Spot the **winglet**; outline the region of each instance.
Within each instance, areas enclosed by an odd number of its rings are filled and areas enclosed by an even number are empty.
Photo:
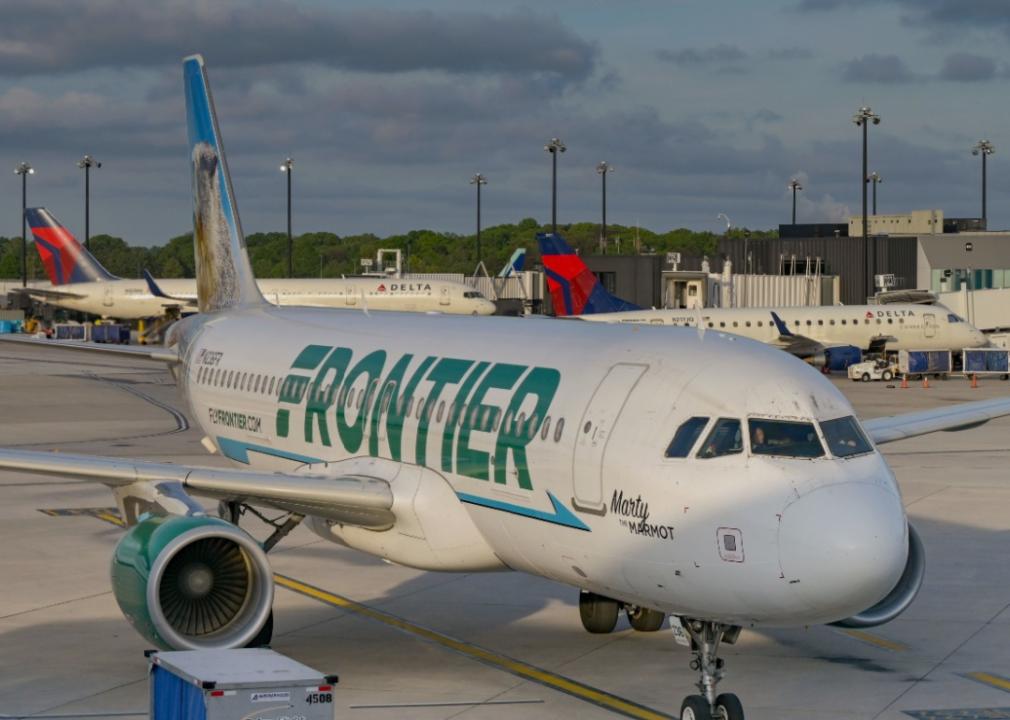
[[[202,56],[193,54],[184,60],[183,67],[194,203],[194,245],[196,264],[198,305],[201,312],[246,306],[266,304],[256,284],[247,253],[206,71]]]
[[[145,268],[142,272],[145,281],[149,290],[153,296],[168,299],[174,299],[162,291],[149,271]]]
[[[780,335],[784,337],[791,337],[794,333],[788,329],[786,323],[774,312],[770,312],[771,316]]]

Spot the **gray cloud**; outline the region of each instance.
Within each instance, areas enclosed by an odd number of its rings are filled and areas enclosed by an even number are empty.
[[[878,7],[888,3],[901,9],[904,13],[902,19],[906,24],[924,26],[945,36],[954,28],[959,26],[984,30],[1000,30],[1010,36],[1010,5],[1002,0],[798,0],[797,9],[808,12],[817,12],[864,8],[868,6]]]
[[[678,50],[661,49],[656,52],[656,56],[661,60],[682,67],[691,67],[721,65],[730,65],[740,63],[748,59],[748,54],[735,45],[721,44],[706,48],[686,48]]]
[[[990,80],[996,77],[997,69],[995,61],[991,58],[968,53],[954,53],[947,56],[939,73],[938,77],[943,80],[962,82],[974,82]]]
[[[769,49],[766,54],[770,60],[785,61],[804,60],[813,58],[813,53],[810,49],[796,46],[788,47]]]
[[[915,78],[901,59],[895,55],[868,54],[847,63],[843,66],[842,78],[845,82],[888,84],[898,84],[912,82]]]
[[[574,33],[556,17],[521,9],[498,15],[473,12],[396,11],[373,8],[334,10],[297,6],[289,2],[242,4],[233,0],[211,3],[188,0],[151,4],[126,0],[90,0],[86,3],[70,3],[59,0],[9,0],[4,3],[4,21],[0,27],[0,74],[73,72],[87,69],[159,66],[176,63],[183,55],[202,51],[215,67],[272,65],[282,63],[316,63],[337,68],[385,73],[426,70],[460,73],[547,74],[570,81],[584,80],[595,69],[598,47]]]

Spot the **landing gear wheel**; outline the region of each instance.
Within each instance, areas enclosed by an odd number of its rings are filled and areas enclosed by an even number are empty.
[[[893,379],[893,373],[889,370],[885,370],[882,374],[882,380],[887,383]]]
[[[682,703],[680,715],[681,720],[715,720],[710,710],[709,704],[706,698],[700,695],[692,695],[686,697]]]
[[[252,648],[269,647],[272,640],[272,636],[274,620],[272,609],[265,623],[258,633],[245,647]]]
[[[633,629],[640,632],[655,632],[661,629],[666,616],[663,612],[635,606],[626,606],[626,613],[629,621]]]
[[[731,693],[726,693],[718,696],[716,700],[715,715],[716,720],[744,720],[744,713],[742,704],[737,696]]]
[[[605,634],[613,631],[617,622],[619,611],[618,601],[587,591],[581,591],[579,598],[579,608],[580,616],[583,626],[588,632],[596,634]]]

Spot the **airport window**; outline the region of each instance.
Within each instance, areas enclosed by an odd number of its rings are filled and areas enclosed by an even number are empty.
[[[795,458],[811,458],[822,457],[825,453],[812,422],[786,421],[758,419],[749,419],[751,451],[752,455],[766,455]]]
[[[559,418],[555,426],[554,435],[554,440],[556,443],[559,442],[563,434],[564,427],[565,423],[564,418]]]
[[[443,418],[445,406],[445,401],[440,401],[437,412],[436,418],[436,422],[441,422]]]
[[[854,417],[848,416],[833,420],[821,422],[821,427],[828,445],[829,449],[834,456],[842,458],[872,452],[872,446],[863,433]]]
[[[719,418],[705,440],[697,456],[702,459],[706,459],[742,453],[743,449],[741,423],[738,419],[724,418]]]
[[[546,416],[543,423],[541,427],[540,436],[542,441],[546,441],[549,434],[550,427],[551,423],[551,416]]]
[[[665,458],[687,458],[708,422],[709,418],[696,416],[690,418],[680,425],[665,452]]]

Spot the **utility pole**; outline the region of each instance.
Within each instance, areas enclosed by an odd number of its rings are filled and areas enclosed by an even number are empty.
[[[876,273],[876,252],[870,253],[868,235],[867,193],[868,167],[868,127],[870,123],[876,125],[880,124],[880,117],[867,106],[862,106],[851,119],[857,126],[862,128],[862,169],[861,178],[862,200],[862,235],[864,247],[864,260],[868,254],[870,258],[868,263],[869,277],[864,278],[865,297],[869,297],[873,277]]]
[[[487,184],[487,178],[478,172],[470,180],[470,184],[475,185],[477,193],[476,218],[476,246],[478,263],[478,267],[482,261],[481,234],[481,186]]]
[[[557,235],[557,160],[558,154],[566,151],[566,146],[560,139],[555,137],[550,140],[544,147],[545,151],[550,153],[552,158],[552,234]]]
[[[596,167],[597,173],[601,176],[602,186],[602,201],[601,240],[601,250],[605,249],[607,236],[607,202],[606,187],[607,175],[615,169],[605,161],[601,161]]]
[[[77,164],[78,167],[84,169],[85,175],[85,247],[90,253],[90,170],[92,167],[101,168],[102,164],[91,156],[86,154]]]
[[[292,208],[292,185],[293,161],[291,157],[287,157],[280,166],[280,170],[286,173],[287,178],[287,228],[288,250],[287,275],[289,278],[293,277],[293,250],[291,210]]]
[[[872,172],[867,179],[867,183],[872,183],[872,215],[877,216],[877,185],[883,181],[881,176],[876,172]]]
[[[797,191],[801,191],[803,188],[800,182],[796,179],[792,179],[787,188],[792,190],[792,224],[795,226],[796,222]]]
[[[987,156],[993,154],[995,151],[994,145],[988,140],[981,140],[972,148],[972,155],[981,155],[982,159],[982,215],[983,227],[986,227],[987,216],[986,197],[987,199],[986,174],[986,164]]]
[[[27,176],[35,173],[33,168],[28,162],[21,162],[14,169],[15,174],[21,176],[22,184],[22,210],[21,214],[22,224],[22,245],[21,249],[22,283],[23,288],[27,286],[27,259],[26,236],[27,231],[26,214],[26,190]]]

